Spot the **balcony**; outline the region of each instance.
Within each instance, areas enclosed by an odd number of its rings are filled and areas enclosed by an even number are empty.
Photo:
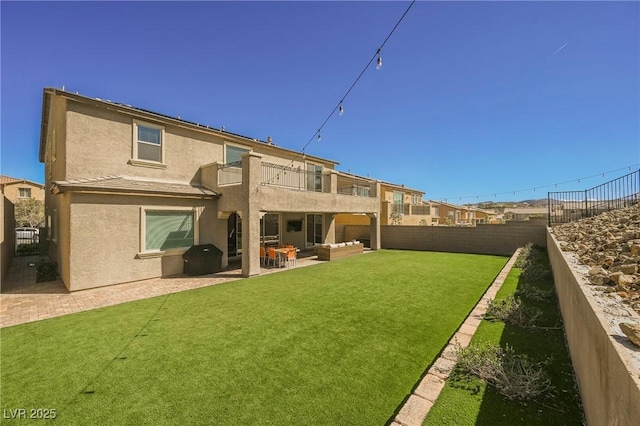
[[[375,181],[344,174],[330,169],[320,173],[309,171],[299,167],[289,167],[271,163],[262,162],[260,166],[260,184],[265,186],[285,188],[303,191],[330,193],[360,197],[376,197]],[[217,183],[219,187],[243,184],[241,161],[235,163],[221,164],[217,165]],[[332,185],[332,174],[336,174],[336,184]]]

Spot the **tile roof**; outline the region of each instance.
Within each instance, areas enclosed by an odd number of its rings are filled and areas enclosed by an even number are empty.
[[[2,175],[0,175],[0,185],[3,184],[18,182],[22,181],[20,180],[22,179],[13,178],[8,176]]]
[[[0,185],[12,184],[17,183],[26,183],[43,188],[44,187],[42,184],[25,179],[9,177],[10,176],[0,175]]]
[[[57,181],[53,182],[52,189],[54,193],[60,192],[75,191],[108,192],[145,194],[164,195],[172,195],[205,198],[216,198],[219,194],[203,186],[186,182],[182,182],[158,180],[149,179],[145,180],[128,176],[104,176],[104,177],[70,180]]]

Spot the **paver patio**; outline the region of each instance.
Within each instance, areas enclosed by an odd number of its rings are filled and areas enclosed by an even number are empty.
[[[25,257],[15,257],[5,279],[2,284],[2,293],[0,297],[0,328],[118,304],[222,283],[242,279],[240,264],[231,264],[229,268],[219,273],[194,277],[184,276],[158,278],[68,293],[61,280],[50,282],[36,283],[36,265],[40,257],[35,255]],[[297,258],[296,267],[304,267],[319,263],[316,256]],[[269,268],[261,267],[261,275],[284,271],[288,268]]]

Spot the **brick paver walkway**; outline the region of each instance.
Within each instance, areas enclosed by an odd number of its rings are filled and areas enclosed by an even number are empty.
[[[118,304],[222,283],[235,280],[242,279],[241,270],[237,264],[219,273],[196,277],[184,276],[152,279],[69,293],[61,281],[36,283],[36,264],[41,257],[32,256],[30,257],[15,257],[6,278],[2,283],[2,293],[0,297],[0,328]],[[303,267],[319,263],[316,256],[304,258],[297,258],[296,267]],[[261,268],[261,275],[283,271],[287,268]]]

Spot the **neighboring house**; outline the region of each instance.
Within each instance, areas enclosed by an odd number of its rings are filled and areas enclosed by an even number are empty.
[[[546,218],[548,215],[548,208],[543,207],[541,208],[506,208],[504,211],[504,217],[506,220],[519,221],[529,220],[533,218]]]
[[[334,161],[299,153],[265,142],[130,106],[87,97],[55,89],[44,89],[39,160],[44,163],[46,184],[45,205],[50,257],[60,265],[60,276],[70,291],[183,273],[182,254],[192,245],[212,243],[222,251],[222,267],[226,266],[230,257],[241,256],[243,277],[260,274],[260,243],[291,244],[304,250],[335,240],[335,216],[341,213],[367,215],[370,219],[371,248],[380,248],[380,186],[377,181],[337,172]]]
[[[430,200],[432,218],[434,224],[454,226],[475,226],[479,224],[492,223],[497,223],[497,214],[494,212],[477,208],[473,206],[457,205],[445,202]]]
[[[381,182],[381,224],[386,225],[395,224],[410,225],[431,224],[430,206],[422,201],[425,192],[399,185],[386,182]]]
[[[425,192],[408,188],[402,185],[385,182],[380,182],[381,193],[380,200],[380,225],[400,224],[405,225],[431,225],[430,206],[421,199]],[[337,216],[336,223],[346,225],[369,225],[369,218],[365,215],[347,215],[343,214]]]
[[[24,179],[15,178],[2,175],[0,175],[0,187],[6,198],[15,204],[17,201],[33,198],[44,202],[44,185]]]

